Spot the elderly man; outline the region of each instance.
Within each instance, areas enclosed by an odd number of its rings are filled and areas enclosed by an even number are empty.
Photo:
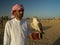
[[[26,21],[23,19],[22,18],[24,13],[24,9],[23,5],[19,4],[15,4],[12,8],[11,12],[14,17],[14,18],[8,21],[7,22],[5,26],[4,35],[4,45],[27,45],[27,40],[28,38],[26,37],[30,37],[31,38],[30,30],[28,25]]]

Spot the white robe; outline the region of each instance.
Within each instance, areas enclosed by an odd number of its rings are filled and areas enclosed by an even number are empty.
[[[14,19],[11,20],[6,23],[4,33],[4,44],[2,45],[27,45],[27,35],[29,35],[30,34],[29,27],[26,21],[22,19],[23,20],[19,21],[14,18]]]

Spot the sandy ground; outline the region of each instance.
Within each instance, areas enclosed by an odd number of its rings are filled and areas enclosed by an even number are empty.
[[[44,39],[43,40],[40,40],[40,43],[41,41],[45,41],[46,40],[47,43],[48,43],[48,45],[60,45],[60,20],[41,20],[41,22],[43,26],[44,32],[45,33],[44,36],[43,35]],[[3,42],[3,31],[5,31],[1,28],[1,24],[0,24],[0,45],[2,45],[2,42]],[[40,45],[42,45],[42,44],[39,43]],[[45,45],[44,43],[43,45]],[[45,36],[45,37],[44,36]]]
[[[60,20],[44,20],[46,21],[42,21],[42,23],[44,27],[44,31],[46,34],[48,39],[48,43],[51,45],[60,45],[59,41],[60,43]]]

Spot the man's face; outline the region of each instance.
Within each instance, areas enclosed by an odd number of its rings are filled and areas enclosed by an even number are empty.
[[[22,19],[24,12],[24,10],[14,10],[13,13],[14,11],[13,15],[14,13],[15,18]]]

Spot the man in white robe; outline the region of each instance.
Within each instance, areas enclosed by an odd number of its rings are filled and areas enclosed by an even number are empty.
[[[27,42],[28,37],[30,37],[31,39],[30,31],[29,27],[27,23],[24,19],[22,19],[24,12],[24,8],[22,4],[15,4],[12,8],[11,12],[14,17],[14,18],[8,21],[7,22],[5,26],[4,35],[4,41],[3,45],[27,45],[28,40]]]

